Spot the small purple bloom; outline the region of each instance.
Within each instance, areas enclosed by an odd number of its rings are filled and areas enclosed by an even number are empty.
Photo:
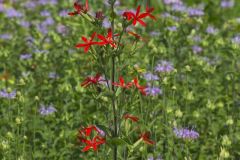
[[[0,35],[0,39],[7,40],[11,39],[12,37],[12,35],[10,34],[5,33],[5,34]]]
[[[196,8],[189,8],[188,7],[187,12],[190,17],[199,16],[203,16],[204,15],[204,11],[202,9]]]
[[[215,34],[219,31],[217,29],[212,26],[208,26],[206,30],[207,33],[210,34]]]
[[[193,48],[192,49],[194,53],[198,53],[202,52],[203,48],[202,50],[202,47],[195,45],[191,47]]]
[[[0,91],[0,97],[9,99],[13,99],[16,98],[16,91],[15,90],[11,92],[7,92],[7,91],[8,90],[4,89]]]
[[[154,81],[159,80],[159,77],[158,76],[153,74],[149,72],[144,74],[144,78],[148,81]]]
[[[25,60],[33,58],[32,57],[32,55],[30,54],[21,54],[20,57],[20,59]]]
[[[68,11],[67,10],[63,10],[59,12],[59,16],[62,17],[67,17],[68,15]]]
[[[41,10],[40,15],[44,17],[48,17],[52,15],[51,14],[49,11],[45,10],[43,11],[42,12]]]
[[[180,0],[163,0],[164,4],[168,5],[175,4],[182,4],[182,1]]]
[[[45,19],[46,20],[42,22],[42,25],[47,26],[53,25],[55,22],[52,17],[47,17],[49,18]]]
[[[106,134],[103,130],[97,127],[96,127],[99,133],[103,138]]]
[[[156,96],[162,94],[162,90],[160,88],[156,87],[152,87],[148,86],[145,90],[146,94],[152,96]]]
[[[23,20],[22,19],[19,23],[19,25],[25,28],[29,28],[30,26],[30,22]]]
[[[173,131],[178,138],[189,139],[197,139],[199,137],[199,133],[193,130],[185,129],[186,128],[180,129],[174,128]]]
[[[3,4],[0,4],[0,12],[4,12],[5,10],[5,8]]]
[[[36,2],[32,1],[28,1],[23,5],[27,8],[33,9],[37,6]]]
[[[102,26],[105,28],[110,28],[111,24],[111,22],[106,18],[105,18],[102,23]]]
[[[166,30],[173,31],[177,31],[177,27],[175,26],[171,26],[166,28],[168,29]]]
[[[240,44],[240,35],[238,35],[232,38],[232,43],[239,44]]]
[[[222,8],[232,8],[234,5],[234,1],[232,0],[222,0],[220,5],[221,5]]]
[[[200,42],[202,40],[200,36],[196,35],[198,36],[194,36],[193,39],[195,42]]]
[[[178,12],[182,12],[186,11],[187,7],[183,4],[173,4],[171,7],[172,10]]]
[[[154,31],[150,32],[150,35],[153,36],[159,36],[160,34],[160,32]]]
[[[56,29],[58,33],[65,35],[67,32],[67,27],[66,26],[62,24],[58,24]]]
[[[45,106],[41,104],[40,106],[39,113],[44,116],[51,114],[57,111],[53,106],[54,105],[46,106]]]
[[[7,17],[12,18],[16,17],[17,18],[21,17],[24,15],[22,13],[18,11],[13,8],[8,8],[10,9],[6,9],[5,12]]]
[[[170,72],[174,70],[173,64],[167,61],[163,61],[165,60],[161,61],[160,61],[155,68],[155,71],[158,72]]]

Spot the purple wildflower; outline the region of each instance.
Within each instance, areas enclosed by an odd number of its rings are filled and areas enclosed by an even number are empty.
[[[37,6],[36,2],[32,1],[28,1],[23,5],[27,8],[33,9]]]
[[[232,8],[234,5],[234,1],[232,0],[222,0],[220,5],[221,5],[222,8]]]
[[[189,139],[197,139],[199,137],[199,133],[193,130],[185,129],[186,128],[180,129],[174,128],[173,130],[175,134],[178,138]]]
[[[192,49],[194,53],[198,53],[202,52],[203,48],[202,50],[202,47],[195,45],[191,47],[193,48]]]
[[[144,78],[148,81],[154,81],[159,80],[159,77],[158,76],[153,74],[149,72],[144,74]]]
[[[173,31],[177,31],[177,27],[175,26],[171,26],[166,28],[168,29],[166,30]]]
[[[5,10],[5,8],[3,4],[0,4],[0,12],[4,12]]]
[[[5,12],[7,17],[12,18],[17,17],[15,18],[21,17],[24,15],[22,13],[18,11],[13,8],[8,8],[10,9],[6,9]]]
[[[59,34],[61,34],[65,35],[67,32],[67,27],[66,26],[62,24],[58,24],[56,29]]]
[[[151,31],[153,32],[150,32],[150,36],[159,36],[160,34],[160,32],[155,31]]]
[[[57,111],[53,106],[54,105],[46,106],[45,106],[41,104],[41,106],[39,110],[39,113],[44,116],[51,114]]]
[[[232,43],[239,44],[240,44],[240,35],[238,35],[232,38]]]
[[[152,96],[156,96],[162,94],[162,90],[160,88],[156,87],[152,87],[148,86],[145,90],[146,94]]]
[[[99,133],[103,138],[106,134],[103,130],[97,127],[96,127]]]
[[[47,26],[53,25],[55,21],[54,21],[52,17],[47,17],[49,18],[45,19],[46,20],[42,22],[42,25]]]
[[[178,12],[182,12],[186,11],[187,7],[183,4],[173,4],[171,7],[172,10]]]
[[[105,18],[102,23],[102,26],[105,28],[110,28],[111,24],[111,22],[106,18]]]
[[[59,12],[59,16],[62,17],[67,17],[68,15],[68,11],[67,10],[63,10]]]
[[[5,34],[0,35],[0,39],[7,40],[11,39],[12,37],[12,35],[10,34],[5,33]]]
[[[193,39],[195,42],[200,42],[202,40],[200,36],[196,35],[198,36],[194,36]]]
[[[15,90],[11,92],[7,92],[7,91],[8,90],[4,89],[0,91],[0,97],[9,99],[13,99],[16,98],[16,91]]]
[[[165,60],[161,61],[160,61],[155,68],[155,71],[158,72],[170,72],[174,70],[173,64],[167,61],[163,61]]]
[[[187,12],[190,17],[199,16],[203,16],[204,15],[204,11],[202,9],[198,8],[189,8],[188,7]]]
[[[180,0],[163,0],[164,4],[168,5],[175,4],[182,4],[182,1]]]
[[[32,57],[32,55],[30,54],[21,54],[20,57],[20,59],[25,60],[33,58]]]
[[[50,11],[44,10],[40,12],[40,15],[44,17],[48,17],[51,16],[51,13],[49,12]]]
[[[212,26],[208,26],[206,30],[207,33],[210,34],[215,34],[219,31],[217,29]]]
[[[23,20],[22,19],[19,23],[19,25],[25,28],[29,28],[30,26],[30,22]]]

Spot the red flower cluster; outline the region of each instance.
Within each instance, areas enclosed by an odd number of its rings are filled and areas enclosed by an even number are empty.
[[[100,74],[96,74],[96,76],[92,77],[87,77],[81,85],[83,87],[87,87],[92,84],[96,84],[95,85],[99,83],[101,76]]]
[[[95,152],[98,148],[98,146],[105,143],[105,138],[104,138],[101,136],[100,135],[101,131],[95,126],[89,126],[84,128],[80,130],[79,129],[78,136],[78,140],[81,142],[86,144],[86,145],[83,149],[82,151],[85,152],[91,149],[92,148]],[[92,132],[92,131],[96,131],[97,132],[97,136],[96,134],[92,139],[88,140],[87,137],[90,137]]]
[[[85,6],[81,4],[79,4],[76,2],[74,3],[74,7],[75,11],[73,12],[69,12],[68,15],[72,16],[83,13],[87,13],[89,9],[89,7],[88,0],[86,0]]]
[[[140,9],[141,7],[140,4],[137,8],[136,13],[130,12],[132,11],[127,11],[123,13],[123,17],[125,17],[128,21],[132,20],[133,21],[132,24],[135,25],[136,25],[137,22],[141,24],[141,25],[145,27],[146,25],[146,24],[142,19],[147,17],[151,17],[149,18],[156,20],[156,19],[151,13],[153,12],[154,8],[150,8],[146,7],[146,11],[142,13],[140,13]]]
[[[93,45],[97,45],[101,46],[109,44],[112,47],[116,48],[117,45],[116,44],[112,37],[113,35],[112,30],[110,29],[108,29],[108,33],[106,37],[100,34],[97,34],[97,38],[101,41],[100,42],[94,41],[93,40],[96,36],[96,32],[94,32],[89,40],[86,37],[82,36],[82,40],[86,43],[81,43],[76,45],[76,48],[84,48],[84,51],[87,52],[88,52],[89,48]],[[113,36],[117,36],[119,35],[115,35]]]
[[[145,132],[141,134],[140,137],[144,142],[148,144],[153,145],[155,144],[155,142],[149,139],[150,135],[150,132]]]
[[[136,78],[133,79],[132,82],[126,83],[125,82],[123,78],[124,77],[120,77],[119,79],[119,83],[113,82],[112,84],[115,86],[123,88],[127,88],[127,89],[133,86],[134,86],[144,95],[146,95],[145,88],[147,87],[143,86],[140,86],[138,82],[138,79]]]
[[[135,116],[128,114],[126,114],[122,117],[125,119],[129,119],[134,122],[138,122],[139,120],[139,118]]]

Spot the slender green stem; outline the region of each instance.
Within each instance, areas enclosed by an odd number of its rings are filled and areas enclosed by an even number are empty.
[[[117,110],[116,105],[115,96],[113,96],[112,101],[113,117],[114,115],[113,119],[114,127],[113,136],[114,138],[118,137],[118,127],[117,114]],[[111,66],[111,84],[112,82],[111,88],[113,93],[115,93],[115,89],[113,83],[115,80],[115,59],[116,61],[114,53],[112,53]],[[112,18],[111,24],[112,34],[113,32],[112,36],[113,41],[114,39],[114,5],[116,1],[117,0],[112,0],[111,4]],[[117,160],[117,145],[115,145],[113,151],[113,160]]]

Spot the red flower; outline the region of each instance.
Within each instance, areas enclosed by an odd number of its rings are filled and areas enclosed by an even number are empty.
[[[148,15],[151,19],[156,20],[156,19],[157,18],[150,13],[154,11],[154,10],[153,6],[152,8],[149,8],[147,5],[146,7],[146,12],[150,15]]]
[[[79,4],[76,2],[74,3],[74,7],[75,11],[73,12],[68,13],[68,15],[73,16],[79,14],[81,14],[83,11],[83,13],[87,13],[87,12],[89,9],[88,0],[86,0],[85,6],[81,4]]]
[[[91,84],[98,84],[101,77],[101,75],[100,74],[96,74],[96,76],[94,77],[87,77],[81,85],[82,87],[86,87],[90,85]]]
[[[92,42],[96,34],[96,32],[94,32],[91,36],[90,40],[89,41],[86,37],[82,36],[82,40],[86,43],[82,44],[78,44],[74,47],[79,48],[83,47],[84,48],[84,52],[88,52],[88,51],[91,46],[91,45],[98,44],[97,42]]]
[[[116,47],[115,41],[114,41],[112,37],[113,37],[113,35],[112,30],[110,29],[108,29],[108,33],[106,37],[102,36],[104,35],[98,34],[97,36],[99,40],[100,38],[101,42],[96,43],[99,45],[105,45],[109,44],[113,47]],[[118,36],[119,35],[114,35],[114,36]]]
[[[131,82],[126,84],[123,78],[123,77],[120,76],[119,79],[119,83],[113,82],[112,84],[115,86],[124,88],[128,88],[132,86],[132,83]]]
[[[125,119],[129,119],[133,121],[134,122],[136,122],[140,119],[138,117],[128,114],[126,114],[122,117]]]
[[[155,142],[149,139],[150,135],[150,132],[145,132],[141,134],[140,137],[144,142],[151,145],[155,144]]]
[[[105,143],[105,139],[99,136],[95,136],[92,140],[83,140],[82,142],[86,144],[86,145],[83,149],[82,151],[85,152],[92,148],[94,149],[92,150],[96,151],[98,148],[98,146]]]
[[[100,134],[100,130],[95,126],[89,126],[85,128],[84,128],[81,130],[79,130],[78,138],[80,142],[85,143],[86,145],[83,149],[82,151],[85,152],[92,148],[93,148],[95,152],[98,148],[98,146],[105,143],[105,139],[103,137],[99,136]],[[98,134],[94,136],[92,140],[88,140],[87,137],[90,137],[93,130],[95,130],[97,133]]]
[[[137,78],[134,78],[133,81],[133,83],[138,90],[144,95],[146,95],[145,89],[147,88],[145,86],[141,86],[139,83]]]
[[[145,27],[146,25],[147,24],[143,21],[141,20],[144,18],[148,16],[151,18],[155,18],[152,14],[151,16],[151,12],[155,9],[151,8],[146,7],[148,8],[146,8],[146,12],[142,13],[140,13],[140,6],[141,8],[140,4],[137,8],[135,15],[133,12],[129,11],[123,13],[123,16],[128,20],[133,20],[133,23],[131,24],[136,25],[137,22],[141,24],[141,25]]]

